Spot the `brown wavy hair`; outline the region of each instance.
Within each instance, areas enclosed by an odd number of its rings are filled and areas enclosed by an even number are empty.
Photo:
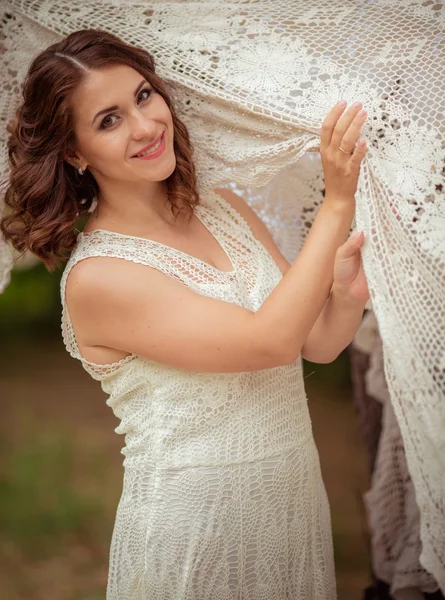
[[[155,59],[145,50],[124,42],[113,34],[101,30],[87,29],[72,33],[59,42],[50,46],[36,57],[31,64],[23,85],[23,100],[16,113],[15,119],[8,126],[8,147],[10,175],[5,194],[5,202],[10,209],[0,222],[0,230],[19,252],[30,250],[42,260],[49,271],[58,267],[71,251],[76,243],[75,222],[88,212],[98,192],[97,182],[88,170],[81,178],[76,169],[63,159],[74,155],[75,139],[70,97],[85,75],[87,70],[122,64],[131,67],[140,73],[163,98],[172,113],[174,133],[175,170],[165,181],[169,201],[175,218],[180,212],[193,213],[193,207],[199,203],[195,168],[192,160],[193,149],[186,126],[177,116],[165,83],[155,72]]]

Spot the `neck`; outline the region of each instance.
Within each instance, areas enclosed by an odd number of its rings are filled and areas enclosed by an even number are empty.
[[[173,225],[174,220],[167,197],[165,182],[145,182],[137,186],[131,183],[131,190],[128,185],[120,185],[114,181],[111,189],[100,189],[97,205],[89,220],[90,225],[94,227],[113,228],[124,231],[137,231],[142,232],[155,229],[160,229]]]

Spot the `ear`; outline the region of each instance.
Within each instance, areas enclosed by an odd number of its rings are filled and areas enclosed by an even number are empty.
[[[71,154],[64,157],[64,161],[71,165],[72,166],[76,169],[80,168],[81,166],[84,171],[88,163],[84,156],[79,153],[71,153]]]

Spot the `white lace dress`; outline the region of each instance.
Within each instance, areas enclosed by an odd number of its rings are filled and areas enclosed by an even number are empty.
[[[64,272],[61,284],[63,309],[62,330],[67,349],[102,386],[109,397],[107,402],[121,422],[116,431],[125,435],[125,476],[112,539],[107,600],[324,600],[336,598],[330,513],[311,427],[303,381],[301,359],[289,366],[239,373],[208,373],[184,371],[134,355],[104,367],[84,360],[80,354],[65,304],[65,283],[70,270],[78,261],[95,256],[117,257],[155,268],[201,294],[234,303],[256,312],[282,277],[277,265],[237,211],[217,193],[206,193],[196,208],[196,215],[215,237],[231,261],[234,270],[225,273],[188,254],[151,240],[98,230],[81,235]]]

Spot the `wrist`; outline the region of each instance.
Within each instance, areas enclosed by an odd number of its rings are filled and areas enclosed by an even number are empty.
[[[336,299],[340,301],[342,305],[349,306],[352,308],[365,307],[369,299],[369,293],[364,297],[362,296],[358,297],[352,294],[348,286],[342,286],[334,282],[334,283],[331,289],[331,296]]]
[[[327,193],[323,201],[323,205],[327,207],[331,210],[340,214],[344,214],[346,212],[350,212],[355,213],[356,204],[355,201],[355,195],[346,194],[342,195],[331,193]]]

